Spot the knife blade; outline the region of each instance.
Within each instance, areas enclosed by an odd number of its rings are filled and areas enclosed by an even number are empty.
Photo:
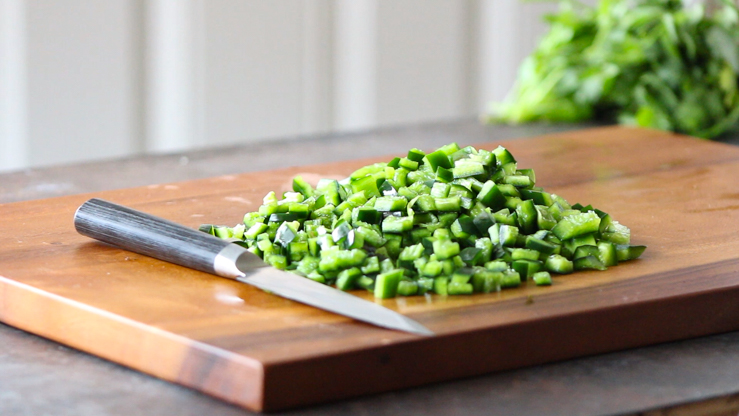
[[[427,336],[435,334],[418,322],[392,310],[331,287],[291,273],[279,270],[267,265],[257,256],[239,245],[158,217],[98,198],[93,198],[82,204],[74,214],[74,225],[78,233],[143,255],[234,280],[251,285],[279,296],[381,327]]]

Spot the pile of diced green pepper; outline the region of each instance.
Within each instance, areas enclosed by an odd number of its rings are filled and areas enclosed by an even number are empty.
[[[630,245],[630,230],[606,213],[590,206],[571,205],[563,198],[535,186],[536,178],[533,169],[518,169],[516,161],[508,150],[500,146],[491,151],[451,143],[427,154],[414,148],[404,157],[363,167],[344,180],[321,179],[314,188],[300,177],[293,179],[293,192],[286,192],[280,200],[273,191],[266,195],[258,211],[247,213],[242,223],[234,227],[205,225],[200,229],[222,238],[235,239],[273,266],[343,290],[363,289],[372,291],[378,299],[434,293],[440,295],[466,295],[491,292],[521,285],[522,281],[532,280],[537,286],[552,284],[551,273],[564,274],[586,269],[602,270],[640,256],[647,247]]]

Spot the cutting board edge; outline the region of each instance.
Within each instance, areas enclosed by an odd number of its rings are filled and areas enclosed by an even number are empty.
[[[618,305],[596,311],[587,311],[436,337],[432,341],[425,338],[367,349],[350,351],[304,360],[263,365],[258,361],[239,354],[230,352],[64,298],[4,277],[0,276],[0,320],[10,325],[147,374],[188,387],[250,410],[270,412],[435,383],[604,353],[730,331],[739,329],[739,308],[734,301],[739,294],[739,286],[683,295],[670,298]],[[24,319],[13,312],[32,313],[33,297],[43,297],[50,301],[45,312],[57,312],[56,318],[65,322],[70,311],[83,311],[109,323],[144,329],[145,334],[169,341],[166,345],[135,341],[117,330],[102,336],[108,343],[85,343],[81,336],[90,325],[75,327],[63,337],[48,331],[43,320]],[[504,361],[489,359],[461,367],[450,361],[439,371],[428,371],[427,363],[444,363],[448,354],[467,356],[503,356],[513,350],[518,350],[518,360]],[[106,346],[122,344],[138,344],[141,348],[135,356],[116,355]],[[176,365],[162,366],[161,352],[175,348]],[[674,309],[687,319],[704,316],[719,317],[707,325],[702,319],[689,322],[675,318]],[[593,342],[592,334],[605,327],[620,329]],[[557,348],[543,348],[562,336],[571,343]],[[386,378],[369,382],[360,376],[363,371]],[[637,326],[613,325],[614,319],[637,323]],[[629,331],[641,332],[642,336],[629,336]],[[150,361],[140,362],[136,357],[149,357]],[[648,320],[633,319],[640,316],[648,316]],[[339,391],[331,390],[327,386],[339,387]],[[222,378],[223,373],[231,376],[227,380]],[[359,378],[366,383],[357,385]]]
[[[567,360],[739,330],[739,306],[735,300],[739,295],[739,285],[666,298],[618,305],[594,311],[585,311],[499,326],[439,336],[433,340],[423,339],[314,358],[310,360],[278,363],[265,366],[264,411],[270,412],[410,388],[441,382],[461,379]],[[461,367],[458,360],[444,360],[451,355],[485,358]],[[519,354],[512,360],[501,361],[494,357],[504,356],[515,350]],[[429,371],[429,364],[444,363],[440,371]],[[363,374],[385,379],[367,381]],[[604,333],[604,328],[615,328],[619,331]],[[621,321],[622,325],[613,325],[614,320]]]
[[[239,406],[256,411],[263,411],[264,377],[265,373],[263,364],[257,360],[198,341],[54,294],[21,282],[0,275],[0,322],[104,359],[112,363],[143,372],[157,378],[185,386]],[[238,376],[225,385],[218,375],[222,371]],[[50,328],[61,322],[67,329],[62,336]],[[39,320],[38,314],[45,315]]]

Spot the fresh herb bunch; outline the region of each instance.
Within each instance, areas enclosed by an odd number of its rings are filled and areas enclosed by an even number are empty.
[[[574,122],[595,118],[617,120],[621,123],[674,131],[705,138],[713,138],[735,127],[739,118],[739,95],[737,91],[739,72],[739,8],[729,0],[708,7],[701,2],[689,4],[676,0],[602,0],[594,7],[569,0],[563,0],[557,13],[546,16],[551,27],[534,52],[521,65],[516,86],[504,103],[494,104],[487,121],[518,123],[535,121]]]

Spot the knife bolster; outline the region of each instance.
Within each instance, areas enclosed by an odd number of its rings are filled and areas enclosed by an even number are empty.
[[[216,256],[214,262],[215,273],[220,276],[234,279],[245,276],[249,271],[259,267],[264,267],[267,265],[259,257],[236,244],[229,244],[220,251]]]

